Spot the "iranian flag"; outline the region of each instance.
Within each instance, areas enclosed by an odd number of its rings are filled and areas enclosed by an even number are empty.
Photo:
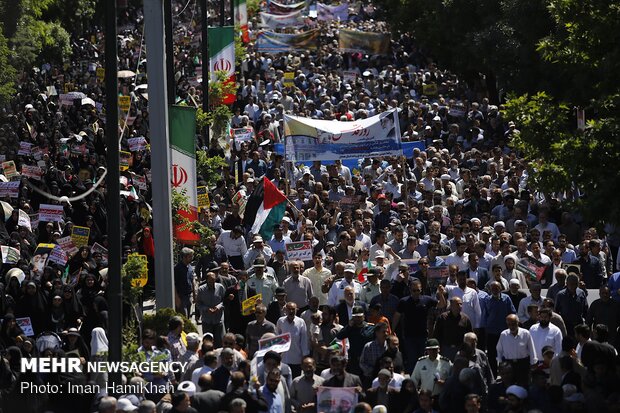
[[[366,282],[366,278],[365,274],[369,272],[372,267],[372,264],[369,255],[367,262],[363,264],[362,268],[358,274],[357,276],[360,283]]]
[[[247,4],[246,0],[234,0],[234,7],[235,25],[238,25],[241,29],[243,43],[249,43],[250,39],[249,40],[248,21]]]
[[[195,140],[196,130],[196,109],[192,107],[171,105],[169,109],[169,123],[171,154],[171,185],[178,192],[185,191],[191,211],[174,211],[191,222],[198,220],[197,211],[198,202],[197,197]],[[176,226],[175,235],[178,240],[187,243],[195,243],[201,239],[187,228]]]
[[[226,83],[235,83],[235,59],[234,36],[234,26],[224,26],[222,27],[208,27],[208,49],[209,59],[210,81],[217,81],[216,71],[225,71],[229,77]],[[235,99],[235,94],[230,94],[224,97],[223,103],[228,104],[234,103]]]
[[[266,241],[272,238],[274,226],[280,224],[285,212],[287,199],[285,195],[267,178],[263,176],[263,179],[257,186],[251,195],[246,205],[244,216],[244,220],[247,226],[251,226],[251,233],[256,234],[260,234]]]

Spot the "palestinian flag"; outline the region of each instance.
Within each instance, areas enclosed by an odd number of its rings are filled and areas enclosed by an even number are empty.
[[[247,0],[234,0],[234,11],[235,25],[238,25],[241,29],[243,43],[249,43],[250,39],[249,37],[248,24]]]
[[[251,226],[251,233],[255,234],[259,234],[267,241],[272,238],[274,226],[280,224],[285,212],[287,199],[285,195],[267,178],[263,176],[263,180],[257,186],[249,198],[247,202],[244,214],[244,220],[247,226]]]
[[[226,71],[228,78],[227,83],[235,83],[235,58],[234,35],[234,26],[224,26],[220,27],[208,27],[208,45],[209,61],[210,81],[217,81],[216,71]],[[229,94],[224,97],[223,103],[227,104],[231,104],[235,102],[235,94]]]
[[[372,267],[372,264],[369,256],[368,260],[367,261],[360,271],[357,276],[360,283],[366,282],[366,278],[365,274],[369,272],[369,271]]]

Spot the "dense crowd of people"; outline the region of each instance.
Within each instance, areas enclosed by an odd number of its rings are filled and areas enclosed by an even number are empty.
[[[490,104],[481,85],[469,85],[426,58],[407,34],[393,34],[389,56],[339,52],[337,41],[340,28],[390,32],[384,22],[377,21],[371,4],[350,5],[350,22],[305,22],[322,30],[317,50],[270,55],[256,52],[252,43],[243,59],[231,128],[252,127],[254,139],[227,147],[198,135],[196,147],[228,160],[217,186],[209,191],[210,207],[202,211],[199,219],[213,231],[199,257],[189,245],[182,249],[173,273],[178,316],[169,319],[167,337],[149,329],[141,329],[138,353],[143,360],[184,362],[183,372],[130,377],[126,383],[142,388],[118,398],[105,394],[35,394],[21,391],[20,383],[93,383],[105,388],[107,375],[23,373],[20,360],[42,357],[79,357],[82,362],[107,360],[107,279],[107,246],[106,194],[103,90],[96,68],[102,67],[103,34],[98,30],[73,42],[74,61],[64,66],[43,66],[22,74],[13,100],[1,111],[0,143],[5,161],[14,161],[17,172],[4,165],[0,242],[2,246],[0,398],[1,412],[263,412],[276,413],[345,412],[609,412],[618,410],[620,281],[616,257],[619,234],[610,226],[605,234],[565,206],[574,194],[543,194],[530,189],[527,162],[509,146],[518,126],[502,117],[501,107]],[[120,93],[131,97],[131,107],[119,130],[121,149],[131,155],[121,177],[123,252],[147,255],[151,290],[156,274],[150,179],[148,96],[139,84],[146,83],[141,10],[128,7],[119,17],[119,70],[133,70],[139,74],[120,80]],[[403,157],[366,158],[350,168],[340,160],[292,165],[275,148],[284,141],[283,114],[346,122],[368,118],[392,109],[397,109],[403,142],[419,142]],[[191,9],[175,2],[175,78],[178,104],[201,104],[199,22]],[[255,217],[244,214],[244,201],[265,178],[288,196],[287,212],[268,239],[249,231]],[[351,388],[358,403],[347,408],[318,404],[317,388]],[[311,241],[312,255],[305,262],[287,258],[286,244],[295,241]],[[261,343],[291,333],[288,349],[262,351]],[[61,205],[60,220],[41,220],[40,205]],[[67,244],[75,226],[89,228],[82,246]],[[183,333],[187,319],[194,319],[203,333]],[[244,315],[242,302],[259,294],[262,298]],[[148,391],[146,384],[165,385],[167,392]],[[258,16],[249,23],[252,36],[258,31]],[[40,244],[59,246],[42,254]],[[283,75],[293,72],[292,84]]]

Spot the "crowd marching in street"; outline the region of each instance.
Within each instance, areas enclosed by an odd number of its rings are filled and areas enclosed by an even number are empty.
[[[566,204],[581,193],[539,193],[528,182],[528,163],[509,145],[519,126],[503,118],[502,107],[491,104],[482,84],[468,84],[435,64],[408,34],[392,33],[387,55],[339,50],[341,30],[390,34],[390,29],[370,2],[348,4],[348,21],[307,18],[297,27],[277,30],[293,34],[317,28],[316,47],[279,53],[260,52],[254,40],[259,32],[260,16],[250,17],[247,51],[237,72],[238,85],[230,128],[251,128],[251,140],[225,142],[196,135],[196,149],[227,159],[219,183],[208,191],[209,204],[197,218],[214,234],[200,241],[206,252],[197,254],[191,244],[181,248],[173,273],[177,315],[167,320],[167,336],[147,328],[140,331],[138,352],[147,360],[183,362],[183,372],[129,376],[126,382],[142,389],[116,398],[106,394],[33,394],[21,391],[20,383],[65,383],[106,385],[106,374],[49,374],[22,372],[21,359],[79,357],[82,363],[108,360],[108,305],[107,240],[106,192],[113,188],[105,180],[104,92],[98,69],[103,68],[103,33],[95,27],[89,35],[73,40],[73,61],[61,66],[46,65],[21,74],[12,102],[0,112],[0,154],[2,158],[0,241],[3,257],[0,284],[0,412],[151,412],[307,413],[610,412],[619,410],[620,274],[617,260],[620,229],[586,221]],[[121,150],[128,156],[121,176],[123,254],[144,254],[148,262],[148,291],[152,291],[157,272],[154,265],[156,229],[152,227],[150,140],[142,9],[129,6],[119,17],[119,70],[133,71],[131,76],[119,79],[120,94],[130,96],[130,106],[120,128]],[[384,113],[393,113],[404,154],[290,163],[284,150],[287,118],[360,124]],[[202,101],[199,5],[174,1],[176,103],[199,107]],[[266,220],[253,202],[268,192],[283,197],[276,222]],[[183,332],[190,320],[200,327],[201,334]],[[168,392],[149,391],[148,383],[167,386]],[[211,4],[211,18],[218,22],[218,4]],[[271,2],[285,8],[295,4]]]

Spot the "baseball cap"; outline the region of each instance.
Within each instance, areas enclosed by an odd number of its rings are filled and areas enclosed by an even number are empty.
[[[348,272],[355,273],[355,265],[353,264],[346,264],[345,267],[344,271],[345,273]]]
[[[384,251],[380,250],[377,250],[375,254],[375,258],[385,258],[385,254]]]
[[[196,344],[200,343],[200,336],[196,333],[190,333],[186,335],[186,339],[188,346],[191,344]]]
[[[364,311],[362,307],[360,306],[354,306],[352,309],[352,315],[359,315],[363,316],[364,315]]]

